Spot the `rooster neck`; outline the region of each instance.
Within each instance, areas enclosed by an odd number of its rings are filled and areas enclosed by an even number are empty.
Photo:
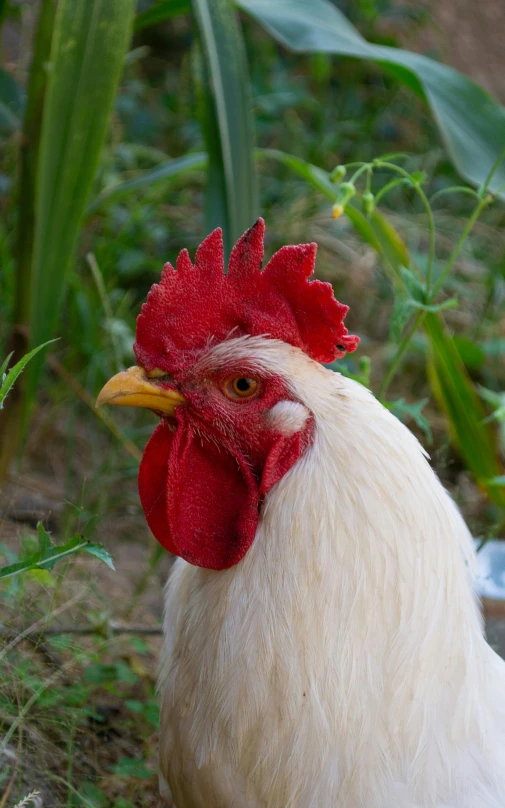
[[[219,574],[177,563],[167,597],[167,638],[160,682],[164,721],[188,733],[189,751],[199,766],[233,763],[257,794],[267,795],[261,805],[287,805],[286,792],[300,795],[289,806],[324,805],[333,794],[337,808],[415,804],[395,799],[408,779],[408,798],[423,806],[438,806],[437,798],[458,783],[451,806],[494,806],[502,803],[484,800],[475,768],[488,765],[491,779],[503,762],[504,738],[492,711],[505,718],[505,705],[499,691],[505,678],[502,667],[484,641],[480,614],[471,588],[469,568],[475,563],[471,537],[457,509],[428,464],[417,439],[360,385],[316,367],[288,366],[294,392],[315,417],[315,443],[266,497],[255,541],[241,563]],[[310,786],[302,790],[301,773]],[[455,758],[448,769],[448,750]]]

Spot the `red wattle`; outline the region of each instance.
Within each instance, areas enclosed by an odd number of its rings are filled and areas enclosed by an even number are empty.
[[[224,436],[218,433],[210,435],[200,426],[192,425],[184,406],[176,411],[177,426],[175,432],[164,419],[156,429],[146,447],[139,469],[139,493],[148,524],[157,540],[171,553],[180,556],[193,565],[216,570],[226,569],[239,562],[252,544],[256,533],[262,499],[297,461],[311,443],[313,432],[313,419],[309,418],[301,431],[289,436],[278,435],[273,441],[257,473],[259,484],[243,454],[232,446]]]
[[[182,407],[177,414],[178,425],[174,434],[165,420],[157,427],[145,450],[139,472],[139,493],[149,526],[157,539],[165,548],[192,564],[210,569],[221,570],[236,564],[244,555],[254,539],[259,515],[259,497],[258,486],[250,469],[244,459],[225,445],[221,436],[219,443],[194,431]]]

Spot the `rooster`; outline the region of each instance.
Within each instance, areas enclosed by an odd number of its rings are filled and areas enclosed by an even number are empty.
[[[480,610],[471,586],[475,560],[471,536],[457,508],[430,467],[420,443],[365,387],[323,366],[355,349],[359,341],[343,326],[347,307],[335,300],[330,284],[308,280],[314,269],[316,244],[285,246],[262,268],[264,224],[261,218],[235,245],[224,275],[222,231],[213,231],[197,250],[194,266],[184,249],[174,270],[168,263],[138,316],[135,350],[138,365],[113,377],[102,390],[96,404],[135,405],[153,410],[161,419],[145,450],[139,470],[139,493],[149,526],[160,543],[176,556],[166,591],[164,644],[159,681],[161,704],[160,749],[161,781],[178,808],[505,808],[505,664],[485,642]]]

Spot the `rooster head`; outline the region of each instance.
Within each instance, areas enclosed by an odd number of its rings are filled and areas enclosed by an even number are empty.
[[[287,343],[317,362],[330,362],[357,348],[358,338],[349,334],[343,323],[348,307],[335,300],[331,284],[308,280],[314,269],[316,244],[282,247],[262,270],[264,223],[260,218],[233,247],[226,276],[221,229],[214,230],[197,249],[194,265],[185,249],[179,254],[176,270],[166,263],[159,284],[154,284],[137,320],[135,350],[137,365],[113,377],[102,390],[96,404],[135,405],[153,410],[162,418],[145,449],[139,472],[139,495],[151,530],[162,546],[193,564],[210,569],[225,569],[239,562],[250,546],[256,532],[262,501],[269,490],[284,476],[310,445],[314,427],[311,412],[294,396],[287,378],[262,366],[254,351],[255,343],[271,340]]]

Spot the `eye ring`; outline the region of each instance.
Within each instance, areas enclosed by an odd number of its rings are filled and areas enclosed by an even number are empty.
[[[256,396],[259,391],[259,382],[255,379],[245,375],[243,376],[231,377],[225,381],[222,389],[225,395],[230,399],[234,401],[241,401],[250,400]]]

